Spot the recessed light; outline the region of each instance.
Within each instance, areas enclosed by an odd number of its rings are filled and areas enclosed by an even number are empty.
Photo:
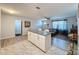
[[[36,9],[40,9],[40,7],[36,7]]]

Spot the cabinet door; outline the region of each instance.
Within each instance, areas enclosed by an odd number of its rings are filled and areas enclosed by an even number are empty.
[[[32,36],[31,40],[32,38],[32,43],[34,43],[37,47],[37,41],[38,43],[37,38],[38,40],[38,35],[35,33],[31,33],[31,38]]]
[[[40,41],[39,46],[40,48],[45,51],[45,36],[39,35],[39,43]]]
[[[46,42],[45,40],[46,46],[46,50],[49,50],[51,47],[51,35],[47,35],[46,38]]]
[[[28,32],[28,40],[32,39],[31,38],[31,32]]]
[[[30,40],[33,44],[34,40],[34,33],[31,32],[31,37],[30,35],[31,38]]]
[[[28,40],[32,42],[33,44],[34,38],[33,33],[32,32],[28,32]]]

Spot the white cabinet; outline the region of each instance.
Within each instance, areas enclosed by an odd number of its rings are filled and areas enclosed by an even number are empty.
[[[50,50],[51,44],[51,34],[44,36],[37,33],[31,32],[29,30],[28,35],[28,40],[30,41],[42,50],[46,52],[49,48]]]
[[[30,41],[31,37],[31,32],[28,32],[28,38]]]
[[[40,43],[39,47],[43,50],[45,51],[46,50],[45,47],[45,37],[41,35],[37,36],[39,37],[39,43]]]

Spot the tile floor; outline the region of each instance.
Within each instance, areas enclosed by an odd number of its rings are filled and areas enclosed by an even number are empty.
[[[0,55],[66,55],[68,52],[66,50],[58,48],[58,47],[52,45],[52,46],[46,53],[42,52],[42,51],[32,44],[27,40],[27,36],[19,36],[17,37],[12,39],[6,40],[5,39],[3,43],[5,44],[3,44],[1,49],[0,50]]]
[[[65,50],[69,50],[68,45],[71,43],[66,36],[61,35],[57,35],[54,37],[52,37],[52,45],[53,45],[60,48]]]
[[[70,50],[69,45],[74,42],[70,41],[71,40],[67,37],[62,35],[56,35],[56,36],[52,38],[52,45],[64,50],[69,51]],[[78,48],[77,50],[77,44],[75,42],[74,44],[74,54],[78,54],[77,53]]]

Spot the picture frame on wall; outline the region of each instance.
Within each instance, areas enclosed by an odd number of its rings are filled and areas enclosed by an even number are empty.
[[[30,27],[31,24],[30,21],[24,21],[24,27]]]

